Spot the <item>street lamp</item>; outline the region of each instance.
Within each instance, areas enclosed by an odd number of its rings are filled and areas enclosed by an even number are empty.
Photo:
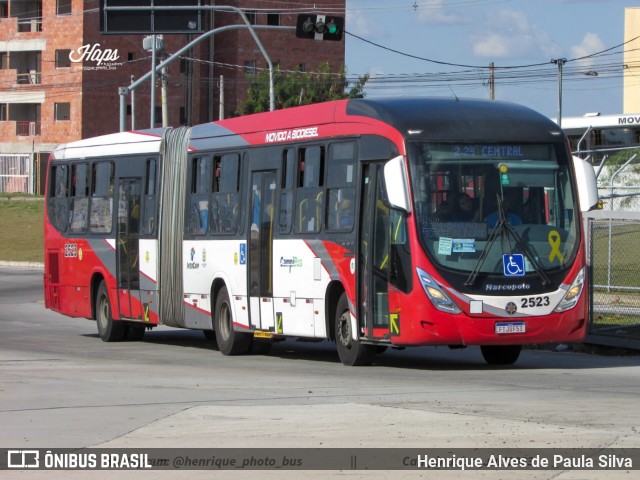
[[[560,59],[553,59],[550,61],[558,66],[558,108],[557,123],[561,128],[562,116],[562,83],[563,75],[562,73],[564,64],[568,61],[565,57]]]

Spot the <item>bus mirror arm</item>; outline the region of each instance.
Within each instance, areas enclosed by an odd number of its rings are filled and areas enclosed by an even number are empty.
[[[403,156],[397,156],[386,163],[384,167],[384,176],[386,192],[388,201],[391,207],[401,210],[407,214],[411,213],[411,204],[409,198],[409,183],[404,158]]]

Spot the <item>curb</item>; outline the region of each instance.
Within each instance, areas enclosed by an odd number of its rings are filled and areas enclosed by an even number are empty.
[[[44,263],[36,262],[24,262],[6,261],[0,260],[0,267],[7,267],[20,268],[29,269],[44,270]]]

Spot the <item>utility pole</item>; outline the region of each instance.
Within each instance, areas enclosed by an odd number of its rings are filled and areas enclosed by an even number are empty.
[[[495,100],[495,71],[494,62],[490,62],[490,78],[489,82],[490,92],[490,98],[491,100]]]
[[[563,89],[562,85],[563,75],[563,67],[567,60],[565,57],[560,59],[552,59],[552,63],[556,64],[558,67],[558,108],[557,123],[561,128],[562,116],[562,93]]]
[[[168,100],[167,96],[168,78],[168,70],[167,66],[164,66],[161,71],[161,96],[162,118],[162,124],[163,128],[167,128],[169,126],[168,115]]]
[[[219,120],[220,120],[224,119],[225,115],[224,110],[225,96],[224,98],[224,76],[220,74],[219,89],[220,89],[219,94]]]

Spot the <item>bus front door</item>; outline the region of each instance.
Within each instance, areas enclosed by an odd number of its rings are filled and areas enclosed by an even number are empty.
[[[373,163],[363,165],[361,208],[359,235],[358,290],[358,318],[359,336],[371,339],[389,339],[391,333],[390,326],[388,292],[390,241],[390,215],[389,210],[384,201],[385,193],[383,175],[383,164]]]
[[[273,294],[273,247],[274,217],[276,197],[276,170],[252,172],[251,177],[251,209],[249,213],[249,220],[248,261],[249,267],[248,282],[250,318],[250,323],[254,328],[262,330],[273,330],[275,326],[274,317]]]
[[[141,178],[120,178],[118,184],[118,217],[116,242],[118,305],[120,317],[138,319],[142,319],[142,311],[140,299],[140,289],[139,254],[141,183]]]

